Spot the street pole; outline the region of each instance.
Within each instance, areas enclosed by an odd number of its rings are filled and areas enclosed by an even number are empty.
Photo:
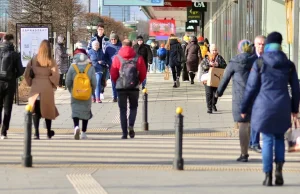
[[[293,61],[295,65],[298,74],[298,66],[299,50],[298,46],[299,48],[299,0],[294,0],[294,4],[293,17],[294,20],[293,21],[294,24],[292,25],[294,26],[293,33],[294,38],[293,39]]]
[[[31,143],[32,125],[32,107],[29,105],[27,105],[26,108],[25,120],[24,129],[24,154],[22,157],[22,165],[25,167],[32,167],[32,162],[31,147]]]
[[[148,98],[147,89],[145,89],[147,88],[143,89],[143,101],[144,99],[143,104],[143,124],[142,124],[144,131],[148,131],[149,130],[148,115]]]
[[[176,109],[176,113],[175,130],[176,135],[175,136],[175,155],[173,163],[173,169],[176,170],[183,170],[184,168],[184,161],[182,157],[182,147],[183,129],[183,118],[182,111],[183,111],[181,107],[179,107]]]

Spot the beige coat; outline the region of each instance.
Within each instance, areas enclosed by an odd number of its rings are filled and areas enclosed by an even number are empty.
[[[27,64],[25,71],[25,79],[27,83],[31,88],[29,95],[28,104],[32,106],[34,111],[34,104],[38,97],[40,98],[41,114],[42,118],[54,120],[59,114],[55,105],[54,91],[57,87],[59,80],[58,68],[56,62],[52,59],[52,67],[43,67],[39,66],[35,57]],[[32,80],[30,77],[30,69],[32,68],[35,76]]]

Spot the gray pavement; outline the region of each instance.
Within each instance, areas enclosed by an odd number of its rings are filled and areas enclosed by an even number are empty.
[[[23,128],[24,106],[14,106],[11,129],[8,134],[9,139],[0,142],[0,193],[20,193],[24,194],[41,193],[68,193],[107,194],[122,193],[127,194],[194,193],[216,193],[221,192],[234,194],[287,193],[285,194],[299,193],[300,153],[286,153],[286,162],[284,168],[285,187],[268,188],[261,186],[264,175],[261,171],[261,154],[250,151],[250,159],[248,163],[237,163],[236,158],[240,155],[239,143],[236,131],[232,129],[233,123],[231,112],[231,87],[226,92],[224,97],[219,100],[217,113],[209,115],[206,112],[204,89],[199,83],[192,85],[188,83],[181,83],[181,88],[172,89],[172,81],[163,81],[163,74],[151,74],[148,79],[149,101],[149,118],[150,132],[141,132],[141,108],[142,98],[140,98],[140,106],[136,126],[137,133],[135,139],[121,140],[120,124],[117,103],[111,102],[111,86],[105,92],[105,101],[101,104],[93,104],[94,117],[89,124],[87,140],[74,140],[68,93],[60,90],[56,92],[56,100],[60,115],[53,123],[53,127],[57,134],[50,140],[46,139],[45,130],[42,130],[41,140],[32,140],[33,168],[24,168],[20,165],[23,152]],[[174,127],[175,110],[178,105],[184,108],[184,123],[183,156],[185,162],[184,171],[177,171],[172,169],[175,148]]]

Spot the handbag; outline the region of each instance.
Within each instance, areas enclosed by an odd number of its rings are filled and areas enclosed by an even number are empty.
[[[288,130],[286,136],[287,134],[288,148],[288,152],[300,152],[300,133],[299,124],[299,120],[297,119],[292,118],[292,127]]]
[[[165,70],[164,76],[164,80],[169,80],[170,74],[169,69],[167,67]]]

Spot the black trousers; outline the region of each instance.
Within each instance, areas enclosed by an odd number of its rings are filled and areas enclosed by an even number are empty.
[[[217,87],[213,87],[205,85],[206,99],[207,106],[208,110],[212,110],[213,105],[216,105],[217,103],[218,98],[215,97],[215,94],[217,90]]]
[[[65,82],[64,77],[65,74],[60,74],[59,85],[59,87],[65,86]]]
[[[178,80],[176,79],[179,78],[181,73],[182,67],[180,66],[172,66],[171,68],[172,72],[173,80],[174,81]]]
[[[189,72],[188,74],[186,63],[183,64],[182,77],[182,81],[189,81]]]
[[[13,82],[16,80],[14,80],[11,82],[0,81],[0,124],[2,124],[1,135],[7,136],[7,131],[9,128],[13,103],[15,91],[16,89],[16,83]],[[2,121],[2,111],[4,107],[4,111],[3,124]]]
[[[82,120],[82,131],[85,132],[86,132],[88,123],[88,120]],[[73,118],[74,128],[77,126],[79,126],[79,120],[81,120],[77,117],[75,117]]]
[[[36,99],[34,107],[35,105],[34,113],[32,119],[33,117],[33,122],[35,130],[35,136],[39,136],[39,127],[41,116],[42,118],[40,104],[40,100],[37,100]],[[52,120],[48,119],[45,119],[46,126],[48,135],[49,136],[51,130]]]

